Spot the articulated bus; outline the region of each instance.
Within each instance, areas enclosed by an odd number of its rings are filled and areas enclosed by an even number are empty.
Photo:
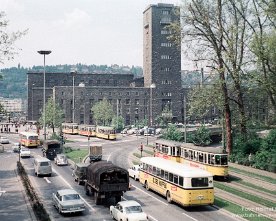
[[[37,133],[31,132],[22,132],[19,134],[20,138],[20,143],[22,146],[29,147],[36,147],[40,145],[40,141]]]
[[[116,140],[116,132],[113,127],[99,126],[97,126],[96,129],[96,137],[105,139],[110,140]]]
[[[62,123],[62,132],[66,134],[76,134],[80,133],[78,131],[78,124],[76,123]]]
[[[161,158],[155,157],[143,157],[139,160],[141,161],[140,168],[139,180],[142,185],[148,190],[152,190],[166,197],[168,203],[175,202],[183,206],[191,206],[212,205],[214,202],[214,195],[213,178],[212,174],[206,171],[194,168],[175,162]]]
[[[96,135],[96,126],[92,125],[79,125],[79,135],[87,136],[91,137],[95,137]]]
[[[155,141],[155,156],[181,163],[189,166],[205,170],[213,174],[213,176],[220,178],[227,179],[229,174],[228,173],[228,156],[221,147],[210,147],[212,146],[205,147],[201,146],[197,146],[191,143],[183,143],[172,141],[164,140],[160,139]]]

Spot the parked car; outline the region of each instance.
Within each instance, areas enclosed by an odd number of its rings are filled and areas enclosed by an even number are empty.
[[[128,169],[129,175],[131,177],[135,180],[139,180],[139,176],[140,166],[138,165],[133,165],[132,167]]]
[[[153,128],[149,128],[145,129],[144,135],[146,136],[150,136],[155,134],[155,129]]]
[[[127,134],[132,135],[132,134],[136,134],[138,130],[137,128],[132,128],[128,130],[127,133]]]
[[[7,137],[1,136],[0,139],[0,143],[3,144],[9,144],[9,141]]]
[[[121,201],[116,204],[116,206],[110,206],[110,213],[113,219],[114,219],[118,221],[122,220],[135,221],[143,220],[144,221],[149,220],[147,214],[143,212],[141,205],[137,202],[133,200],[129,200],[131,201]]]
[[[31,153],[29,149],[23,148],[20,150],[20,157],[22,158],[27,157],[31,157]]]
[[[157,128],[155,131],[156,136],[157,135],[161,134],[162,130],[162,128]]]
[[[122,130],[121,133],[122,134],[127,134],[128,129],[126,128]]]
[[[80,196],[75,190],[71,189],[61,189],[63,190],[58,190],[57,192],[52,194],[53,205],[56,207],[60,214],[61,213],[72,213],[81,212],[85,210],[85,206],[83,201]]]
[[[55,158],[54,159],[54,163],[57,165],[68,165],[68,160],[66,156],[67,155],[61,154],[57,154]]]
[[[13,152],[18,153],[19,153],[20,143],[14,143],[12,146]]]

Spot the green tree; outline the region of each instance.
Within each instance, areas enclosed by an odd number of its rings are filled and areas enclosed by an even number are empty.
[[[59,106],[59,105],[55,103],[52,97],[47,101],[47,103],[45,108],[45,112],[47,113],[42,112],[42,116],[40,117],[39,122],[42,126],[43,125],[44,119],[44,114],[46,114],[45,117],[45,121],[46,127],[48,127],[52,128],[53,134],[55,134],[55,128],[60,128],[62,123],[63,121],[64,123],[64,114],[62,110]]]
[[[166,105],[160,116],[157,116],[157,118],[155,120],[159,126],[163,127],[167,127],[168,126],[168,122],[169,124],[172,120],[172,111],[168,105]]]
[[[0,64],[4,64],[4,61],[13,59],[16,54],[17,54],[19,49],[15,46],[15,42],[28,32],[27,31],[27,30],[20,32],[22,31],[18,31],[10,33],[7,32],[8,22],[9,21],[5,19],[6,15],[5,12],[1,11],[0,12]]]
[[[211,142],[210,134],[210,130],[203,125],[201,125],[196,131],[192,139],[194,144],[197,145],[202,146],[206,146],[210,144]]]
[[[180,130],[178,130],[176,126],[172,124],[170,124],[167,129],[164,133],[162,137],[165,139],[170,140],[176,141],[180,141],[184,139],[183,138],[182,134]]]
[[[115,128],[115,130],[119,131],[123,130],[125,126],[124,123],[124,118],[121,116],[120,115],[117,119],[117,117],[113,117],[111,125]]]
[[[109,126],[110,125],[113,118],[115,116],[112,105],[108,102],[106,98],[103,99],[103,100],[95,104],[91,109],[91,110],[93,114],[93,118],[95,121],[97,125]]]

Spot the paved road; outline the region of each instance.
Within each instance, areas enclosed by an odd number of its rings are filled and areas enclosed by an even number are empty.
[[[54,173],[52,177],[36,177],[34,174],[32,162],[34,162],[32,158],[29,159],[23,159],[22,161],[29,175],[31,181],[38,194],[43,201],[45,207],[53,220],[63,221],[64,220],[112,220],[112,219],[109,213],[109,205],[113,204],[112,200],[106,205],[95,205],[93,198],[86,196],[83,187],[75,183],[71,175],[72,169],[68,166],[59,167],[53,164],[53,169]],[[204,220],[209,221],[219,221],[223,219],[225,221],[231,221],[238,220],[229,214],[210,206],[192,208],[188,209],[175,204],[168,204],[165,198],[153,192],[145,190],[140,183],[131,179],[131,183],[134,188],[124,194],[124,199],[134,199],[141,203],[146,213],[148,213],[151,220],[158,221],[177,220],[198,221]],[[129,157],[135,149],[139,147],[141,143],[146,143],[146,137],[127,136],[122,138],[119,137],[117,141],[105,141],[94,138],[91,142],[103,143],[103,152],[104,158],[111,161],[116,164],[125,168],[129,167],[131,162],[128,161]],[[61,188],[72,188],[79,192],[83,198],[87,203],[87,210],[81,215],[61,216],[52,205],[51,198],[52,193]],[[83,148],[87,148],[87,138],[78,136],[75,136],[77,142],[72,144]],[[31,153],[35,156],[41,155],[41,149],[33,149]],[[9,220],[25,220],[13,217]],[[154,138],[149,137],[150,144]],[[7,153],[7,155],[16,155],[12,153]],[[15,162],[16,158],[11,160]]]

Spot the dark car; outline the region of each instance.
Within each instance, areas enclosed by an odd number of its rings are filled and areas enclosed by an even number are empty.
[[[89,163],[76,163],[73,170],[72,176],[73,176],[75,181],[80,185],[86,180],[86,170],[89,164],[90,165]]]

